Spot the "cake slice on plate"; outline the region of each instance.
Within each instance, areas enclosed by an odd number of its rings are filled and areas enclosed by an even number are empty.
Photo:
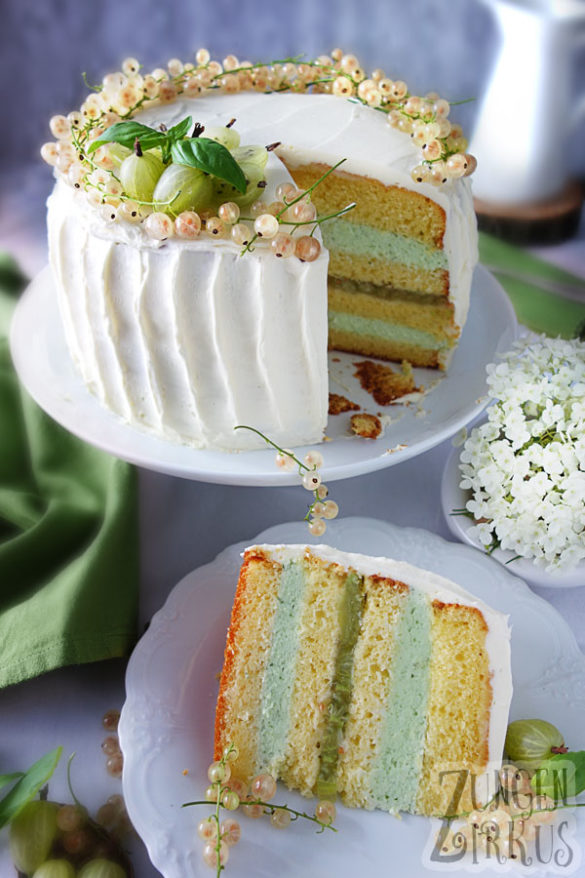
[[[491,768],[500,766],[511,695],[509,631],[506,617],[445,578],[403,562],[346,553],[324,546],[260,546],[249,547],[244,555],[228,633],[216,713],[215,758],[232,742],[239,752],[232,772],[246,783],[257,773],[267,772],[303,794],[323,799],[339,797],[349,806],[441,816],[469,810],[488,799]]]

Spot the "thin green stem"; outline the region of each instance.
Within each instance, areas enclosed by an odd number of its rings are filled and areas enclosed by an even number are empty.
[[[299,469],[299,475],[302,475],[303,470],[310,472],[316,469],[316,467],[311,468],[296,457],[294,453],[283,448],[276,443],[259,430],[247,425],[237,425],[233,429],[246,429],[259,435],[265,442],[271,446],[281,454],[287,456],[296,463]],[[319,487],[312,491],[314,499],[308,507],[307,512],[303,520],[309,522],[314,510],[316,504],[322,501],[319,495]]]
[[[514,556],[505,562],[505,565],[511,564],[513,562],[518,560],[522,560],[523,556],[519,555],[516,555]]]
[[[280,453],[289,457],[299,466],[299,470],[303,470],[310,471],[311,468],[298,459],[292,452],[285,450],[259,430],[247,425],[236,425],[233,430],[245,429],[255,433],[261,437],[265,442],[273,447]]]
[[[289,201],[284,200],[284,207],[274,216],[280,224],[280,217],[292,206],[311,194],[318,185],[346,161],[345,157],[330,168],[309,187],[293,199]],[[355,202],[340,211],[327,217],[322,220],[319,218],[303,223],[298,223],[298,225],[305,224],[314,224],[318,225],[325,219],[330,219],[337,215],[341,215],[355,207]],[[256,231],[240,253],[241,256],[253,249],[253,245],[260,236]]]
[[[259,799],[247,800],[245,804],[258,805],[262,806],[266,815],[271,815],[278,810],[284,810],[291,814],[293,820],[303,818],[315,823],[319,826],[318,834],[324,833],[325,829],[329,829],[334,832],[339,831],[330,823],[324,823],[315,816],[297,810],[286,805],[276,805],[265,802]]]
[[[289,812],[294,820],[302,818],[317,824],[320,828],[317,833],[320,834],[328,829],[334,832],[339,831],[330,823],[326,823],[318,819],[316,816],[308,814],[303,811],[299,811],[285,804],[283,805],[266,802],[260,799],[248,799],[241,804],[244,805],[259,805],[263,807],[265,814],[270,815],[277,810],[283,810]],[[202,805],[210,806],[210,802],[206,800],[196,800],[183,803],[181,807],[188,807]],[[219,801],[219,808],[225,808],[221,801]]]
[[[85,86],[92,91],[98,93],[102,90],[103,86],[101,85],[92,85],[88,80],[87,74],[84,70],[82,73],[82,79]]]
[[[221,848],[221,844],[220,815],[222,788],[221,783],[217,783],[217,793],[215,807],[215,811],[212,816],[216,825],[216,842],[215,846],[216,856],[216,876],[219,876],[224,867],[221,862],[220,858]],[[221,762],[225,765],[225,760],[222,758]]]
[[[224,70],[213,77],[212,82],[231,74],[236,74],[242,72],[248,72],[266,67],[278,65],[283,65],[289,63],[298,64],[304,55],[298,55],[293,57],[284,59],[280,59],[269,62],[268,64],[260,62],[247,66],[242,66],[229,70]],[[205,69],[209,66],[207,64],[202,68],[197,69]]]
[[[318,226],[322,223],[331,219],[339,218],[357,206],[357,202],[352,202],[339,211],[324,216],[320,216],[316,219],[305,221],[291,221],[283,220],[280,225],[292,226],[296,228],[301,226],[312,225],[316,228]]]

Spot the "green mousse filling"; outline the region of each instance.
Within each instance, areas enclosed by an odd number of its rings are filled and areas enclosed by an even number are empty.
[[[419,241],[391,232],[352,222],[348,220],[339,219],[334,222],[324,223],[321,227],[325,246],[332,251],[337,250],[354,255],[394,262],[430,271],[448,269],[448,261],[445,253]]]
[[[449,348],[450,344],[444,339],[440,339],[430,333],[403,325],[386,323],[386,321],[354,315],[343,312],[329,310],[328,320],[330,329],[353,333],[361,336],[381,338],[391,341],[402,342],[433,350]]]
[[[331,699],[328,706],[325,728],[321,744],[319,772],[316,785],[316,795],[322,799],[335,799],[337,791],[337,776],[338,750],[349,711],[352,689],[353,654],[359,634],[363,604],[361,589],[362,577],[351,571],[346,578],[338,615],[340,635],[331,690]]]
[[[374,806],[393,812],[402,811],[414,812],[423,757],[426,726],[426,714],[429,691],[429,666],[431,654],[431,619],[429,602],[424,594],[411,589],[404,609],[399,619],[391,670],[391,685],[387,705],[386,721],[380,738],[378,759],[371,777],[371,789]]]
[[[299,645],[299,633],[305,583],[302,561],[294,561],[285,565],[282,570],[272,634],[271,646],[261,691],[261,706],[259,727],[258,760],[259,765],[276,773],[284,754],[290,721],[290,708],[295,677],[296,661]]]

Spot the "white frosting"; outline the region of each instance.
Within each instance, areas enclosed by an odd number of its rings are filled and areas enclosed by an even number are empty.
[[[312,264],[293,258],[277,260],[269,249],[259,247],[240,257],[241,248],[227,240],[150,240],[139,227],[124,223],[108,225],[87,204],[83,195],[60,181],[48,201],[49,250],[68,345],[88,387],[105,405],[127,421],[177,441],[201,447],[236,449],[264,447],[263,439],[250,431],[233,429],[238,423],[255,427],[283,446],[320,443],[326,423],[328,399],[326,286],[328,255],[324,250]],[[277,181],[291,178],[275,156],[267,173],[269,194]]]
[[[430,599],[446,603],[456,603],[476,608],[481,612],[488,628],[486,640],[491,677],[492,699],[488,745],[489,749],[488,772],[500,767],[502,757],[512,694],[510,631],[507,616],[495,610],[457,584],[444,577],[402,561],[341,551],[325,545],[310,546],[290,544],[286,545],[263,545],[251,547],[265,552],[281,564],[301,558],[307,551],[329,563],[336,563],[346,568],[350,567],[364,575],[379,575],[397,580],[426,593]],[[480,799],[486,800],[489,792],[494,793],[493,778],[487,771],[483,779],[478,779],[477,793]]]
[[[275,258],[269,249],[259,247],[240,258],[240,247],[224,240],[152,240],[140,226],[123,222],[107,224],[78,191],[59,181],[48,203],[49,252],[68,344],[87,386],[107,406],[124,419],[167,438],[201,447],[232,449],[264,447],[263,439],[248,431],[233,431],[236,424],[255,426],[280,445],[291,446],[321,442],[327,418],[327,343],[326,282],[328,255],[324,251],[314,263]],[[292,165],[313,159],[332,164],[346,157],[343,169],[420,192],[440,204],[446,212],[445,252],[448,257],[451,299],[457,325],[462,328],[467,314],[472,271],[477,259],[477,239],[470,189],[465,179],[438,188],[413,183],[409,171],[419,158],[411,139],[387,125],[384,115],[334,96],[242,93],[179,99],[136,115],[144,124],[173,124],[189,115],[203,124],[224,125],[234,117],[243,144],[283,143],[278,152]],[[264,200],[274,200],[276,184],[292,178],[274,153],[270,154]]]

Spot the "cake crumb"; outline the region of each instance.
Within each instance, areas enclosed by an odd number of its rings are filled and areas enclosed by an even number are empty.
[[[358,411],[360,407],[359,405],[353,402],[346,397],[335,393],[329,393],[329,402],[328,413],[331,415],[335,415],[349,411]]]
[[[356,414],[351,416],[351,429],[355,434],[367,439],[377,439],[382,433],[382,424],[380,420],[376,415],[365,413]]]
[[[354,376],[358,378],[363,389],[370,393],[379,405],[387,405],[404,396],[415,392],[419,392],[422,388],[415,386],[413,373],[411,364],[403,360],[400,373],[396,371],[387,365],[368,360],[353,363],[357,367]]]
[[[391,454],[405,449],[408,447],[407,444],[397,444],[397,445],[391,448],[386,449],[386,454]]]

